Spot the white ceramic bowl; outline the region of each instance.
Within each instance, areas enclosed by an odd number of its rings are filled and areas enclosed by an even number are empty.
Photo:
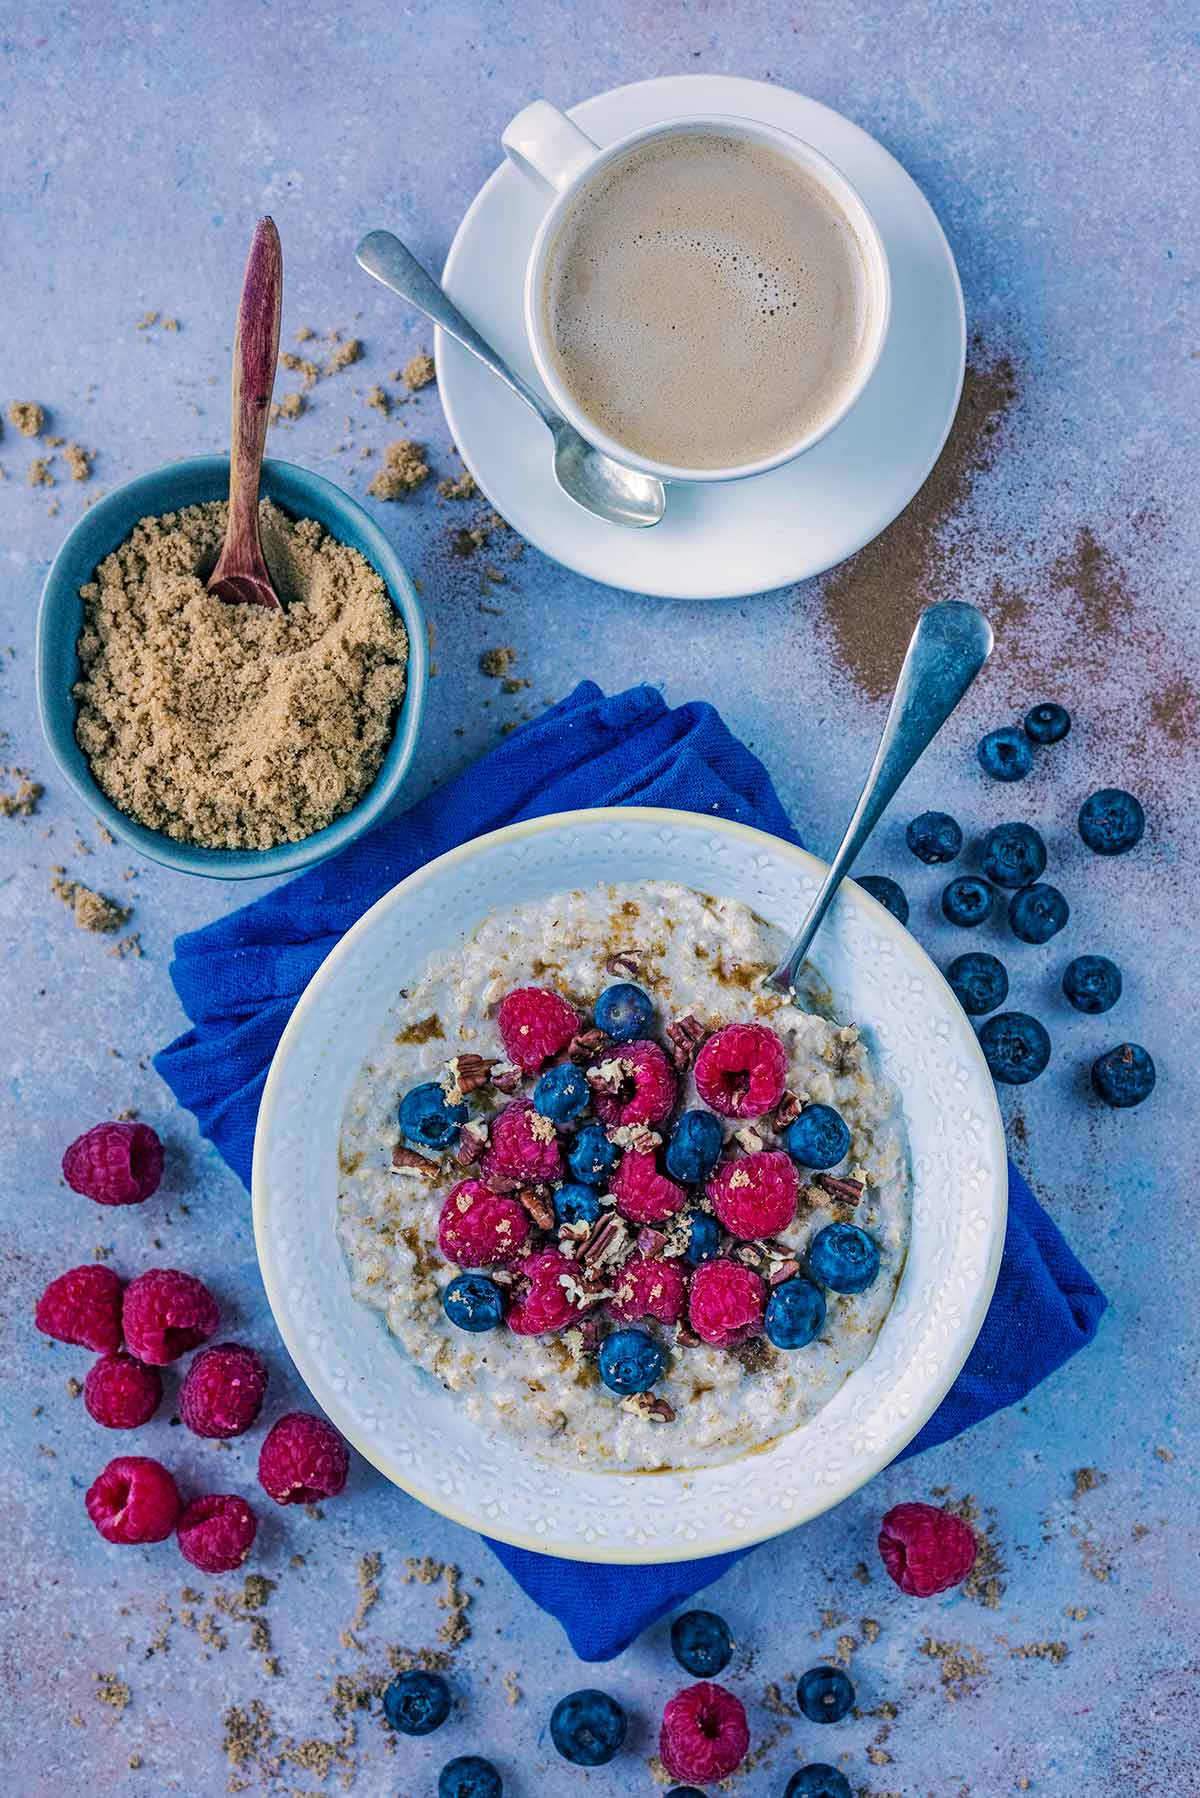
[[[450,851],[390,891],[347,934],[306,989],[276,1052],[263,1097],[254,1154],[253,1205],[257,1248],[268,1297],[286,1346],[317,1401],[362,1454],[397,1484],[444,1515],[513,1544],[570,1558],[615,1562],[666,1562],[735,1549],[786,1530],[841,1501],[894,1458],[933,1412],[958,1374],[982,1323],[995,1283],[1004,1236],[1007,1186],[1004,1139],[993,1087],[972,1029],[941,976],[910,934],[860,888],[845,885],[818,939],[816,961],[834,996],[836,1014],[859,1024],[902,1105],[912,1162],[912,1236],[897,1297],[869,1356],[818,1415],[764,1450],[715,1467],[655,1475],[592,1473],[559,1468],[494,1430],[470,1424],[456,1399],[409,1360],[378,1314],[354,1301],[335,1235],[338,1136],[347,1093],[397,991],[433,953],[459,944],[494,909],[605,880],[668,879],[748,903],[770,922],[789,928],[798,921],[826,870],[815,857],[742,825],[668,810],[617,808],[564,814],[509,827]]]

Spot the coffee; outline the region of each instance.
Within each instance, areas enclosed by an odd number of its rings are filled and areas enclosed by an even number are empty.
[[[701,470],[748,465],[782,452],[834,416],[856,383],[868,349],[874,300],[864,253],[849,217],[818,179],[780,150],[730,133],[696,130],[664,135],[635,147],[585,187],[561,226],[548,258],[543,292],[544,324],[559,378],[582,412],[613,440],[650,461]]]

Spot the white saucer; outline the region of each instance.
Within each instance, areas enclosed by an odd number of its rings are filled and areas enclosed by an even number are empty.
[[[824,152],[859,189],[882,234],[892,270],[892,318],[887,344],[867,389],[847,419],[807,455],[764,476],[717,486],[670,487],[665,520],[652,530],[628,530],[595,520],[560,493],[552,477],[550,436],[525,406],[461,347],[437,332],[436,359],[441,400],[457,447],[483,493],[519,533],[556,561],[601,583],[663,597],[702,599],[754,594],[814,576],[844,559],[880,533],[917,493],[942,449],[957,407],[965,363],[965,317],[957,272],[947,241],[923,193],[890,154],[860,127],[814,100],[761,81],[696,74],[650,80],[613,90],[570,108],[570,117],[602,145],[664,117],[720,113],[750,117],[790,132]],[[527,256],[547,202],[507,161],[487,180],[459,226],[444,269],[444,285],[471,320],[528,379],[537,384],[522,322],[523,281]]]

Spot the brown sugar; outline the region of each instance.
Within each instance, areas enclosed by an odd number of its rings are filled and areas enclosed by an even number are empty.
[[[426,479],[430,472],[422,445],[407,439],[399,439],[388,445],[384,451],[385,466],[378,471],[368,486],[367,493],[378,499],[388,501],[397,500],[415,491]]]
[[[132,908],[125,907],[80,883],[69,879],[58,873],[51,882],[51,892],[72,910],[76,927],[87,932],[101,934],[116,934],[130,918]]]
[[[325,374],[334,375],[360,360],[363,354],[363,345],[358,338],[350,338],[337,344],[326,365]]]
[[[273,402],[270,409],[270,422],[274,423],[282,421],[292,422],[304,413],[307,403],[303,391],[297,391],[285,394],[278,402]]]
[[[422,352],[413,356],[403,368],[403,378],[410,391],[416,391],[432,383],[436,377],[436,370],[433,357],[427,353]]]
[[[0,818],[32,817],[36,812],[44,791],[42,785],[31,778],[23,769],[15,768],[0,769],[0,778],[6,778],[14,783],[11,790],[0,790]]]
[[[364,397],[365,403],[368,407],[378,412],[385,418],[391,413],[391,399],[387,392],[378,382],[370,388]]]
[[[486,650],[480,655],[479,666],[482,673],[490,678],[503,678],[516,661],[516,649],[509,645],[505,645]]]
[[[92,468],[95,452],[84,448],[75,442],[68,442],[63,453],[71,478],[78,482],[86,482],[91,478]]]
[[[49,458],[37,457],[30,464],[27,476],[28,484],[33,487],[46,486],[55,486],[55,479],[51,470]]]
[[[40,436],[44,428],[46,417],[44,408],[38,403],[31,401],[12,401],[8,408],[8,417],[11,424],[24,436],[34,438]]]
[[[443,478],[438,484],[437,490],[440,497],[447,500],[464,501],[473,499],[477,492],[477,487],[473,476],[468,471],[464,470],[456,476]]]

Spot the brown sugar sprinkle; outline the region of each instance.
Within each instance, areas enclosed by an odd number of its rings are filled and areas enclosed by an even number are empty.
[[[1106,1481],[1107,1476],[1094,1467],[1083,1467],[1073,1471],[1073,1483],[1072,1500],[1077,1501],[1085,1494],[1100,1487]]]
[[[74,442],[68,442],[64,448],[63,455],[71,478],[77,482],[87,482],[91,477],[93,460],[96,452],[85,448]]]
[[[385,418],[389,416],[391,409],[391,399],[386,390],[379,384],[374,384],[367,392],[364,397],[364,402],[366,406],[378,412]]]
[[[36,813],[44,791],[42,785],[31,778],[24,769],[14,768],[0,769],[0,777],[14,783],[10,791],[0,790],[0,818],[31,817]]]
[[[363,345],[358,338],[353,337],[337,343],[326,365],[324,373],[328,375],[335,375],[360,360],[364,352]]]
[[[440,1040],[444,1038],[444,1030],[439,1016],[435,1013],[402,1028],[395,1036],[395,1043],[403,1045],[420,1045],[433,1040]]]
[[[965,1596],[987,1609],[997,1609],[1006,1588],[1004,1576],[1007,1570],[997,1537],[998,1527],[994,1510],[989,1507],[985,1515],[973,1493],[955,1499],[947,1486],[932,1488],[933,1496],[951,1513],[970,1525],[976,1537],[977,1545],[976,1559],[970,1573],[960,1589]]]
[[[303,391],[307,391],[314,387],[321,378],[321,370],[318,364],[291,351],[283,351],[279,360],[283,367],[290,371],[301,375]]]
[[[484,675],[493,678],[500,678],[506,675],[517,659],[517,652],[512,645],[504,645],[484,650],[479,657],[479,668]]]
[[[440,497],[446,500],[466,501],[475,497],[477,488],[474,477],[464,469],[460,474],[444,478],[438,482],[437,491]]]
[[[50,466],[50,459],[39,457],[31,461],[27,475],[28,484],[33,487],[38,487],[42,486],[51,487],[55,485],[55,479]]]
[[[40,436],[44,428],[46,420],[45,410],[38,402],[28,401],[13,401],[8,405],[8,420],[21,435],[32,438]]]
[[[296,391],[285,395],[277,402],[273,402],[270,409],[270,422],[275,423],[283,421],[292,422],[304,413],[307,403],[303,391]]]
[[[425,352],[420,352],[412,357],[403,368],[403,379],[410,391],[416,391],[432,383],[436,377],[436,369],[433,357]]]
[[[76,927],[89,933],[114,934],[122,928],[131,915],[132,908],[122,906],[79,882],[66,878],[59,871],[51,882],[51,892],[72,910]]]
[[[920,1653],[938,1662],[940,1670],[940,1682],[944,1697],[950,1702],[955,1702],[978,1691],[988,1671],[987,1663],[977,1649],[965,1643],[925,1637],[919,1645]]]
[[[414,492],[428,477],[430,472],[423,446],[409,439],[397,439],[384,449],[384,465],[374,476],[366,489],[369,495],[383,501],[396,501]]]
[[[95,1677],[95,1695],[99,1703],[111,1708],[119,1717],[131,1703],[131,1693],[128,1684],[112,1672],[96,1672]]]

